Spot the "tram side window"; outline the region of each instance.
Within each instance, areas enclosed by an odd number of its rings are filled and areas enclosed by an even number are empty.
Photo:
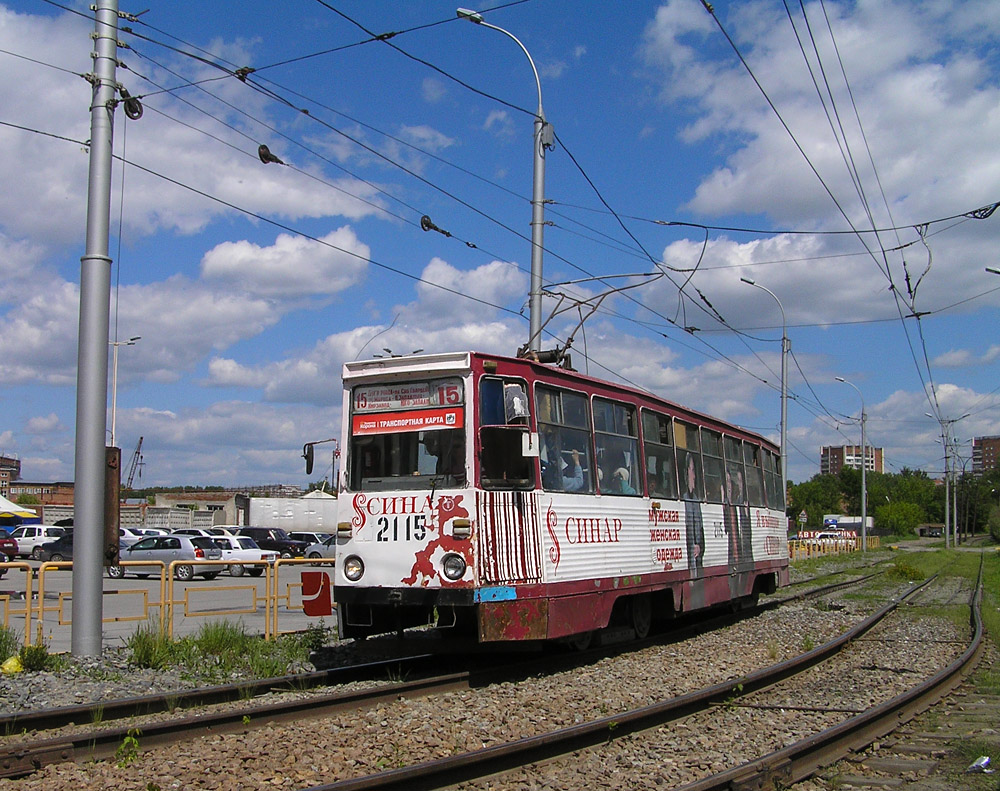
[[[523,382],[508,380],[497,377],[484,377],[480,383],[480,481],[483,488],[498,489],[517,489],[534,488],[534,469],[533,458],[524,456],[523,441],[529,430],[528,421],[529,413],[527,396]]]
[[[709,502],[725,502],[724,489],[725,475],[724,475],[722,437],[720,433],[703,428],[701,434],[705,476],[705,499]]]
[[[639,474],[638,445],[638,428],[635,410],[633,406],[594,397],[593,404],[598,476],[601,493],[617,495],[641,495],[643,484]]]
[[[542,477],[542,487],[549,491],[593,492],[593,467],[591,459],[591,446],[590,425],[587,401],[585,395],[539,385],[535,387],[536,410],[540,444],[539,458]]]
[[[650,496],[677,499],[677,482],[671,421],[668,416],[655,413],[644,409],[642,415],[646,480]]]
[[[727,436],[724,440],[724,445],[726,460],[726,486],[727,502],[738,505],[747,504],[745,475],[743,464],[742,440]]]
[[[765,506],[761,451],[760,447],[748,441],[744,443],[744,459],[745,463],[747,496],[750,506]]]
[[[681,499],[704,501],[704,483],[699,433],[696,426],[679,421],[674,422],[674,437],[677,460]]]
[[[764,459],[765,488],[768,506],[773,509],[784,510],[784,499],[781,494],[781,484],[780,461],[777,455],[765,449],[763,453]]]

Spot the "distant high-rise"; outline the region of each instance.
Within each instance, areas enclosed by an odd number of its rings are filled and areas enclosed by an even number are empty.
[[[842,468],[846,467],[860,470],[862,461],[862,450],[860,445],[850,445],[846,446],[825,446],[821,447],[820,470],[821,474],[838,474]],[[866,445],[866,471],[884,473],[883,454],[883,449]]]
[[[988,471],[997,469],[1000,464],[1000,436],[985,436],[973,438],[972,455],[972,471],[974,475],[981,476]]]

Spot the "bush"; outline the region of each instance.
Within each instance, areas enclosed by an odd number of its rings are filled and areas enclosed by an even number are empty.
[[[54,668],[57,663],[56,658],[49,653],[47,645],[43,642],[28,646],[21,646],[18,655],[22,665],[25,671],[41,671]]]

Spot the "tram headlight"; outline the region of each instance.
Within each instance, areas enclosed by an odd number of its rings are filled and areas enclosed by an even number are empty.
[[[442,561],[442,565],[444,574],[449,580],[455,581],[461,579],[465,572],[466,568],[466,564],[465,560],[461,555],[450,553],[445,556]]]
[[[352,555],[345,560],[343,566],[344,575],[349,581],[356,582],[364,575],[364,562],[357,556]]]

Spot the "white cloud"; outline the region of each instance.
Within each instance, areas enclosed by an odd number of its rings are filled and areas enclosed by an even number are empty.
[[[315,241],[299,236],[280,234],[272,246],[265,248],[247,241],[221,243],[207,253],[202,260],[202,274],[208,280],[220,282],[247,293],[268,297],[306,297],[335,294],[355,284],[365,274],[370,247],[360,242],[352,229],[344,226]]]
[[[59,418],[55,413],[51,413],[45,416],[34,417],[29,420],[25,427],[26,433],[33,434],[44,434],[51,433],[63,427]]]
[[[433,104],[441,101],[447,94],[447,89],[442,81],[431,77],[426,77],[421,84],[421,89],[422,95],[425,101]]]

